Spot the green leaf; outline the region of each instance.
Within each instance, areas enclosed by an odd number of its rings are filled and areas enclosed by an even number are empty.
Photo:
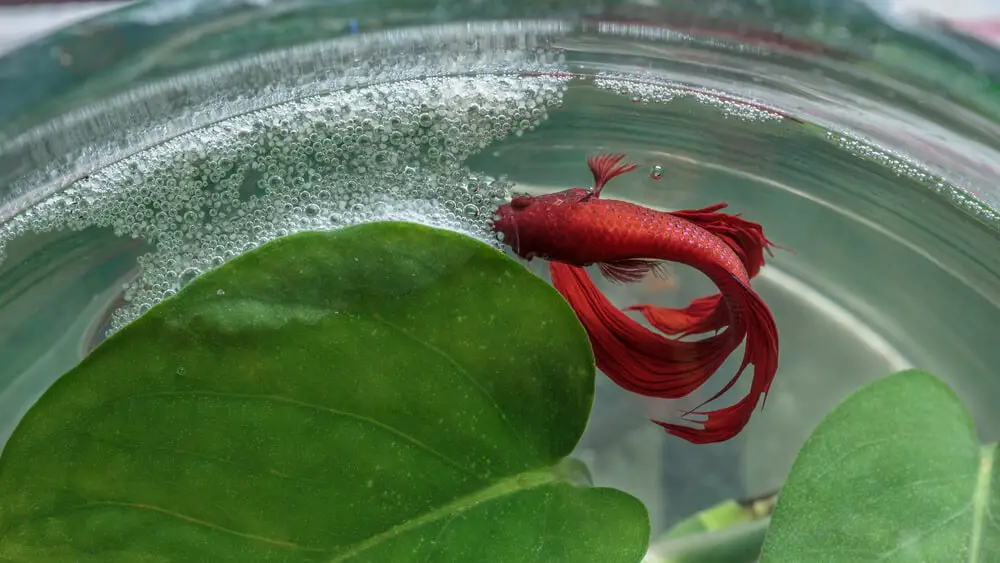
[[[903,371],[872,383],[855,392],[824,418],[800,451],[778,499],[760,559],[761,563],[819,561],[830,563],[941,561],[983,562],[1000,560],[1000,529],[995,518],[1000,512],[1000,488],[994,468],[996,445],[980,446],[970,415],[954,392],[934,376],[919,371]]]
[[[672,539],[690,535],[719,530],[755,520],[755,516],[751,509],[743,506],[735,500],[727,500],[695,514],[679,522],[660,537],[664,539]]]
[[[26,415],[0,458],[0,561],[147,562],[185,561],[322,562],[638,562],[644,554],[650,533],[645,509],[639,501],[617,490],[576,486],[587,474],[567,457],[585,428],[593,398],[595,369],[586,335],[570,308],[552,288],[498,251],[463,235],[406,223],[376,223],[323,233],[302,233],[273,241],[206,274],[103,343],[76,368],[59,380]]]
[[[651,547],[651,563],[751,563],[757,561],[769,520],[767,513],[760,513],[756,502],[749,506],[731,499],[697,513],[679,522],[664,534]]]

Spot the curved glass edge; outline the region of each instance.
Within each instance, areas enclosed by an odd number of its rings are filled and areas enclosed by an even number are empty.
[[[470,0],[455,0],[446,4],[433,0],[286,0],[263,3],[258,0],[142,0],[61,29],[0,57],[0,140],[12,138],[55,117],[142,84],[166,79],[195,69],[241,59],[253,54],[358,33],[419,25],[517,18],[558,19],[571,22],[601,21],[652,25],[730,44],[750,44],[864,66],[909,85],[946,96],[952,102],[991,121],[1000,123],[1000,70],[982,62],[996,59],[995,48],[960,36],[939,25],[916,25],[890,20],[862,0],[712,0],[694,3],[683,0],[661,0],[654,4],[632,0],[610,0],[597,4],[574,0],[511,0],[487,3]],[[992,212],[992,207],[979,197],[965,205]]]
[[[888,20],[861,0],[769,0],[718,0],[692,3],[681,0],[662,0],[652,5],[631,0],[611,0],[598,4],[569,0],[509,0],[489,3],[461,0],[444,4],[435,0],[291,0],[263,3],[256,0],[217,0],[209,1],[143,0],[58,30],[0,58],[0,119],[8,132],[27,129],[61,112],[135,84],[174,75],[198,66],[239,58],[249,53],[388,27],[473,19],[522,18],[597,19],[651,23],[682,28],[685,32],[788,47],[803,51],[830,55],[845,54],[877,63],[893,54],[887,69],[928,86],[947,89],[974,109],[993,118],[1000,116],[995,73],[984,73],[983,59],[996,52],[983,44],[958,43],[944,30],[908,28]],[[899,51],[920,54],[920,60],[934,63],[899,68]]]

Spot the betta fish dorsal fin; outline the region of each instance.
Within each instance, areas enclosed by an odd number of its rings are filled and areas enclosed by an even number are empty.
[[[618,164],[626,156],[623,154],[603,154],[588,158],[588,166],[592,173],[594,180],[594,186],[591,197],[597,198],[608,181],[617,176],[637,169],[638,165],[631,163]]]
[[[662,261],[638,259],[629,259],[608,263],[599,263],[598,266],[603,276],[614,283],[633,283],[639,281],[648,274],[652,274],[661,279],[670,279],[671,275]]]

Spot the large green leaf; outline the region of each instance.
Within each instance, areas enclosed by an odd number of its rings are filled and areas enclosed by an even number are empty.
[[[1000,488],[994,466],[996,445],[980,446],[969,413],[954,392],[932,375],[916,371],[903,371],[863,387],[826,416],[800,451],[778,500],[762,552],[761,563],[795,562],[852,563],[867,562],[1000,562],[1000,526],[995,518],[1000,514]]]
[[[645,509],[637,500],[617,490],[574,486],[573,477],[586,473],[565,460],[584,430],[593,397],[595,371],[587,337],[572,312],[553,289],[492,248],[463,235],[406,223],[376,223],[328,233],[304,233],[275,240],[201,277],[102,344],[81,364],[58,381],[27,414],[0,458],[0,560],[24,562],[299,562],[638,562],[645,552],[649,531]]]

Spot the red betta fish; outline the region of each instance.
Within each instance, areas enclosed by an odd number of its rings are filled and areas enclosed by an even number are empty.
[[[683,417],[693,414],[705,417],[701,428],[652,420],[670,433],[696,444],[729,440],[746,426],[760,398],[767,393],[777,370],[778,346],[777,329],[770,310],[750,287],[750,279],[758,273],[772,244],[763,234],[761,226],[735,215],[718,212],[727,205],[723,203],[697,210],[659,211],[627,202],[601,199],[601,192],[611,178],[637,169],[635,164],[619,164],[625,155],[601,155],[587,160],[595,181],[593,190],[574,188],[541,196],[519,195],[497,209],[492,226],[506,244],[523,259],[548,259],[553,284],[573,308],[589,336],[598,368],[623,389],[646,396],[672,399],[684,397],[703,385],[745,339],[744,362],[725,387],[701,405],[715,400],[734,385],[748,365],[754,366],[750,393],[731,406],[706,412],[688,411]],[[612,304],[596,287],[583,268],[595,264],[606,278],[616,282],[636,282],[648,274],[665,276],[665,261],[679,262],[700,270],[719,288],[720,293],[693,300],[689,306],[679,309],[641,305],[626,308],[640,312],[661,334],[649,330]],[[684,335],[715,332],[698,341],[680,340]]]

